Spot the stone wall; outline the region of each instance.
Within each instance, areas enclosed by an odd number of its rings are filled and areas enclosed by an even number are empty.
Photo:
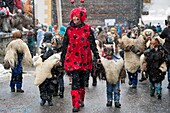
[[[0,63],[3,63],[3,57],[4,59],[6,45],[11,41],[12,33],[2,33],[1,31],[0,36]],[[24,32],[22,33],[23,39],[26,43],[27,40],[26,39],[26,32]]]
[[[116,23],[121,24],[137,24],[138,22],[138,18],[142,17],[141,16],[142,9],[143,5],[143,0],[85,0],[85,2],[84,4],[80,3],[80,0],[75,0],[75,4],[71,4],[69,0],[61,0],[62,6],[63,23],[66,24],[68,24],[69,20],[69,15],[71,10],[75,7],[80,7],[78,6],[85,7],[87,10],[87,20],[86,22],[92,25],[104,25],[104,20],[107,19],[116,19]]]

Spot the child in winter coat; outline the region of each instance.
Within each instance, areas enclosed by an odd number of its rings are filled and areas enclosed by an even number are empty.
[[[160,66],[165,62],[165,58],[164,53],[165,52],[163,48],[159,43],[159,40],[154,38],[150,39],[150,47],[144,52],[145,58],[146,56],[147,68],[147,72],[145,72],[149,75],[150,87],[150,96],[153,97],[155,92],[155,90],[158,98],[159,99],[161,99],[162,95],[161,93],[162,87],[162,82],[164,79],[166,72],[165,70],[165,72],[160,69]]]

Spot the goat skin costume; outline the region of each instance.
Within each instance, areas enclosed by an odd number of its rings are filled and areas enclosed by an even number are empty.
[[[110,60],[109,60],[105,58],[101,57],[101,61],[104,67],[106,74],[106,78],[108,82],[112,84],[116,84],[117,82],[118,80],[119,82],[119,77],[122,67],[123,69],[124,62],[122,58],[119,59],[115,61],[114,59]]]
[[[4,59],[4,64],[9,63],[10,67],[9,68],[11,67],[12,69],[15,65],[16,62],[17,64],[17,57],[18,59],[17,52],[22,53],[23,53],[23,64],[26,65],[30,66],[32,63],[32,59],[29,49],[27,45],[24,41],[20,39],[15,39],[17,40],[12,40],[7,46],[6,51],[5,49],[6,53]]]
[[[60,54],[57,53],[53,55],[48,58],[48,59],[43,62],[42,63],[42,58],[39,56],[35,56],[33,59],[34,65],[36,68],[35,75],[36,75],[34,83],[37,87],[38,86],[45,81],[46,78],[52,78],[51,70],[56,63],[59,63],[60,59]]]

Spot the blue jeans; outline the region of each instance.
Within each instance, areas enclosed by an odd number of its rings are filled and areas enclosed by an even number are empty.
[[[13,90],[15,87],[15,85],[17,89],[21,89],[22,85],[22,73],[18,75],[14,75],[12,74],[10,82],[10,86]]]
[[[155,89],[157,94],[161,94],[162,86],[162,82],[157,82],[159,83],[150,83],[150,88],[153,89],[154,89],[154,90],[155,92]]]
[[[107,92],[106,91],[107,95],[107,101],[112,101],[113,99],[113,91],[114,93],[114,102],[119,102],[120,98],[120,82],[119,81],[115,84],[111,84],[108,82],[106,82]]]
[[[132,73],[128,72],[127,71],[129,80],[132,84],[132,85],[137,86],[138,80],[138,72]]]

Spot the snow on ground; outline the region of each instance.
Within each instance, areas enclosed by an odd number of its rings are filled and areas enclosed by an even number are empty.
[[[10,68],[9,70],[4,69],[3,65],[1,63],[0,66],[0,81],[1,81],[10,77],[11,73],[11,72]]]

